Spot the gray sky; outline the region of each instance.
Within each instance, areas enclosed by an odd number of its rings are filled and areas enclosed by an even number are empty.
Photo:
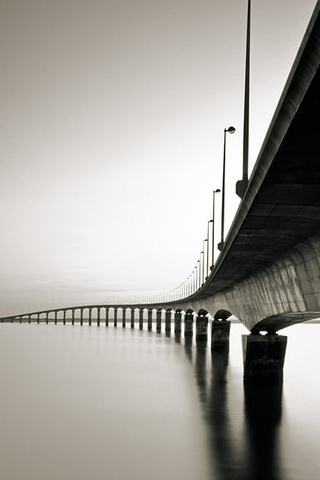
[[[189,276],[199,257],[211,212],[212,189],[221,188],[223,129],[233,124],[238,130],[227,139],[226,232],[239,202],[234,192],[236,180],[241,179],[246,0],[172,0],[168,1],[140,0],[0,0],[1,110],[1,140],[0,213],[1,217],[0,286],[0,316],[38,309],[89,303],[103,303],[110,299],[159,293],[176,287]],[[250,169],[253,165],[316,2],[311,0],[252,0],[252,23]],[[217,197],[216,227],[219,231],[220,198]]]

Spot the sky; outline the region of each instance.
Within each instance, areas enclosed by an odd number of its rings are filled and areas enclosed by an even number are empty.
[[[229,228],[239,203],[234,184],[242,177],[243,106],[247,0],[134,0],[0,0],[1,124],[0,139],[1,170],[0,181],[0,316],[72,305],[100,304],[150,296],[174,289],[188,278],[197,263],[207,232],[207,223],[212,217],[212,190],[222,187],[223,129],[234,125],[236,132],[226,137],[226,193],[225,234]],[[252,0],[249,167],[251,171],[317,0]],[[216,195],[215,228],[218,243],[220,232],[221,197]]]

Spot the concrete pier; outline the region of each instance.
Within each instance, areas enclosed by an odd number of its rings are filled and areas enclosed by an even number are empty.
[[[165,315],[165,330],[166,334],[170,334],[171,332],[171,309],[167,309]]]
[[[203,309],[199,309],[198,315],[196,319],[196,342],[206,342],[207,340],[207,334],[208,320],[207,311]]]
[[[135,317],[135,309],[131,309],[131,329],[134,329]]]
[[[139,329],[142,330],[143,328],[143,317],[144,309],[141,308],[139,311]]]
[[[193,310],[189,309],[186,312],[184,321],[185,323],[185,329],[184,336],[189,338],[193,336]]]
[[[148,309],[148,331],[152,331],[152,314],[153,310],[152,309]]]
[[[181,309],[179,309],[175,311],[174,318],[174,331],[175,335],[180,335],[181,333],[181,321],[182,313]]]
[[[126,308],[123,308],[122,311],[122,327],[125,328],[126,326]]]
[[[244,381],[261,382],[268,382],[281,381],[283,377],[283,370],[287,341],[287,336],[269,334],[267,335],[252,335],[242,335],[243,358],[244,370]]]
[[[229,342],[230,328],[231,322],[229,321],[223,321],[213,320],[211,326],[211,347],[212,349],[219,348],[228,348],[229,346]]]
[[[162,313],[162,309],[158,309],[156,313],[156,329],[157,333],[161,333],[161,321]]]
[[[114,308],[114,327],[117,327],[117,317],[118,309],[116,308]]]

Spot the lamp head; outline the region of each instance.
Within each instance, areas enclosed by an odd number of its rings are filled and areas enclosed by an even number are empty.
[[[236,130],[235,127],[231,126],[227,129],[225,129],[225,132],[227,132],[231,134],[235,133]]]

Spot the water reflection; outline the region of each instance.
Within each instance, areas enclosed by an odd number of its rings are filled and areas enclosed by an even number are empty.
[[[284,480],[285,476],[280,462],[279,429],[281,423],[282,401],[282,383],[267,386],[259,385],[246,385],[232,380],[228,374],[229,348],[211,351],[205,344],[192,345],[192,340],[185,340],[185,353],[193,368],[204,420],[208,428],[208,441],[211,457],[211,464],[212,478],[219,480]],[[243,396],[237,404],[234,399],[239,397],[239,389],[242,389]]]
[[[282,411],[282,381],[273,385],[245,385],[245,414],[246,418],[245,441],[247,448],[246,462],[248,471],[247,478],[253,479],[270,480],[280,480],[284,478],[284,474],[282,470],[279,440],[279,431],[281,423]]]

